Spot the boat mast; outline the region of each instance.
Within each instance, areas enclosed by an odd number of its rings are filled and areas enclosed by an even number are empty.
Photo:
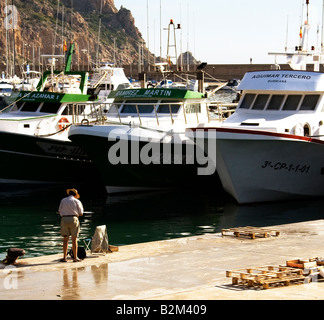
[[[13,12],[13,18],[12,16],[13,24],[12,22],[13,26],[13,76],[15,76],[15,57],[16,53],[15,48],[15,25],[16,23],[15,18],[15,14],[17,13]],[[12,1],[12,11],[15,11],[14,2],[13,0]]]
[[[162,7],[161,0],[160,1],[160,61],[162,58]]]
[[[101,1],[100,10],[99,21],[98,36],[96,58],[96,64],[98,67],[99,63],[99,51],[100,37],[101,27],[102,11],[102,0]]]
[[[324,43],[323,45],[324,29],[324,0],[323,0],[322,9],[322,25],[321,40],[321,48],[320,53],[323,54],[323,49]]]
[[[6,37],[6,77],[10,76],[9,75],[9,56],[8,58],[9,53],[8,48],[8,21],[6,17],[5,21]],[[7,8],[7,0],[5,0],[5,8]]]

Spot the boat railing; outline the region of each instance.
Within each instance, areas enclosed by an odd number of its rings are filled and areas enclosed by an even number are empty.
[[[196,102],[189,103],[179,102],[155,103],[112,103],[92,102],[87,104],[89,112],[82,112],[80,117],[79,104],[73,104],[73,123],[78,124],[94,124],[103,125],[108,123],[125,124],[129,124],[130,118],[134,120],[137,119],[140,126],[143,126],[143,119],[155,119],[156,124],[158,127],[161,123],[165,124],[167,120],[170,121],[172,125],[177,121],[182,121],[186,124],[194,118],[197,123],[215,121],[222,122],[232,114],[236,110],[237,103],[211,102],[204,103]],[[122,112],[120,106],[126,105],[132,109],[130,112]],[[145,112],[145,108],[150,107],[150,112]],[[163,112],[160,112],[161,108],[163,108]],[[206,107],[206,111],[202,109]]]
[[[222,122],[226,120],[228,117],[234,113],[237,107],[238,103],[234,103],[218,102],[214,101],[216,102],[209,102],[209,115],[212,116],[210,119],[211,120]]]

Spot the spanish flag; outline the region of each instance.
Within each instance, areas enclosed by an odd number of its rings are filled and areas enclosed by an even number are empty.
[[[63,46],[63,52],[67,52],[67,44],[65,39]]]
[[[303,37],[302,31],[302,27],[300,27],[300,33],[299,34],[301,40]]]

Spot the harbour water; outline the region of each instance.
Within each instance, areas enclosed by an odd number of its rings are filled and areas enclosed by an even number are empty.
[[[91,238],[97,225],[106,225],[110,244],[122,245],[199,235],[218,232],[223,228],[239,226],[268,226],[320,219],[324,218],[324,199],[292,201],[277,203],[259,204],[239,206],[230,197],[223,193],[215,190],[211,187],[203,190],[199,187],[195,190],[173,190],[114,196],[108,196],[103,193],[85,189],[80,189],[81,199],[86,211],[92,211],[80,218],[81,223],[80,246],[83,239]],[[47,187],[39,189],[11,190],[0,192],[0,259],[5,258],[6,250],[10,247],[17,247],[25,249],[26,253],[25,257],[32,257],[49,254],[60,253],[62,249],[62,240],[60,234],[60,217],[56,214],[61,198],[65,196],[65,190],[61,187]]]

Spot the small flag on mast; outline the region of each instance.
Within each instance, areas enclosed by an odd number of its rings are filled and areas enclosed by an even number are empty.
[[[65,39],[63,46],[63,52],[67,52],[67,44]]]

